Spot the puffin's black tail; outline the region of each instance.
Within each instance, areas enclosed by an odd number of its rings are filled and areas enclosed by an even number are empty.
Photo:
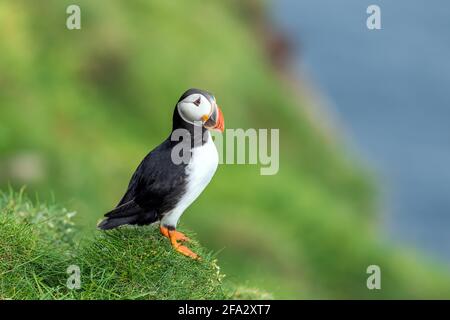
[[[97,227],[102,230],[106,230],[113,229],[122,225],[129,224],[133,224],[135,217],[126,217],[124,218],[106,218],[100,222]]]
[[[133,225],[135,224],[140,225],[144,225],[152,223],[157,220],[157,213],[153,210],[149,211],[145,211],[137,204],[132,200],[117,207],[113,210],[104,215],[106,218],[99,223],[98,228],[102,230],[107,230],[115,228],[122,225],[129,224]]]

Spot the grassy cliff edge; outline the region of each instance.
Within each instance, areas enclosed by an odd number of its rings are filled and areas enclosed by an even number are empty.
[[[98,232],[92,240],[77,242],[72,221],[73,213],[53,205],[41,204],[34,204],[21,193],[1,193],[0,198],[0,299],[222,299],[239,297],[240,293],[223,284],[223,277],[214,255],[208,252],[194,241],[193,248],[202,255],[202,261],[193,261],[173,251],[166,239],[160,236],[156,228],[151,227],[137,228],[127,228],[105,232]],[[80,287],[71,289],[66,284],[73,283],[74,267],[80,269]],[[257,297],[258,291],[252,291],[253,297]],[[245,297],[252,297],[248,290]]]

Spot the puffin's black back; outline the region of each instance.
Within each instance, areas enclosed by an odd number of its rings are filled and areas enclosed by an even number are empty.
[[[163,214],[175,208],[178,202],[186,190],[186,182],[185,163],[175,164],[172,160],[172,149],[179,141],[171,141],[171,136],[174,130],[179,129],[185,129],[189,131],[191,138],[191,148],[199,142],[194,140],[199,138],[194,136],[194,125],[186,122],[181,118],[175,105],[173,117],[172,133],[165,141],[149,153],[142,161],[134,173],[129,183],[127,191],[115,209],[105,214],[105,219],[97,226],[101,229],[112,229],[124,224],[132,224],[143,225],[152,223],[161,219]],[[199,89],[189,89],[180,97],[179,102],[188,96],[195,93],[199,93],[205,96],[211,103],[215,98],[209,93]],[[202,127],[202,138],[204,133],[207,129]]]

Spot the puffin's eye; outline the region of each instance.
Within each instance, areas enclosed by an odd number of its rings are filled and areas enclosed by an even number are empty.
[[[193,102],[196,106],[199,106],[201,102],[201,97],[198,98],[198,99]]]

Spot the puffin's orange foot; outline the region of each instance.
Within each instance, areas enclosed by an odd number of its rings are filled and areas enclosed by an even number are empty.
[[[176,240],[176,241],[187,242],[191,242],[191,239],[187,237],[187,236],[182,233],[175,230],[171,231],[169,231],[171,240],[172,238]]]
[[[193,259],[200,259],[200,258],[197,254],[192,251],[187,247],[179,243],[178,241],[182,242],[187,241],[191,241],[189,238],[182,233],[175,230],[170,230],[169,228],[162,226],[160,226],[160,231],[162,235],[168,238],[171,242],[172,247],[177,251],[182,254]]]
[[[177,241],[186,242],[191,242],[191,239],[187,237],[187,236],[180,232],[175,230],[170,230],[166,227],[162,226],[160,226],[160,231],[162,235],[170,239],[173,238]],[[170,231],[170,236],[169,234]]]
[[[163,226],[164,225],[160,225],[160,233],[165,237],[169,238],[169,232],[168,228]]]
[[[179,243],[175,241],[171,240],[171,243],[174,249],[180,253],[195,260],[200,259],[200,258],[197,254],[192,251],[187,247],[182,245]]]

